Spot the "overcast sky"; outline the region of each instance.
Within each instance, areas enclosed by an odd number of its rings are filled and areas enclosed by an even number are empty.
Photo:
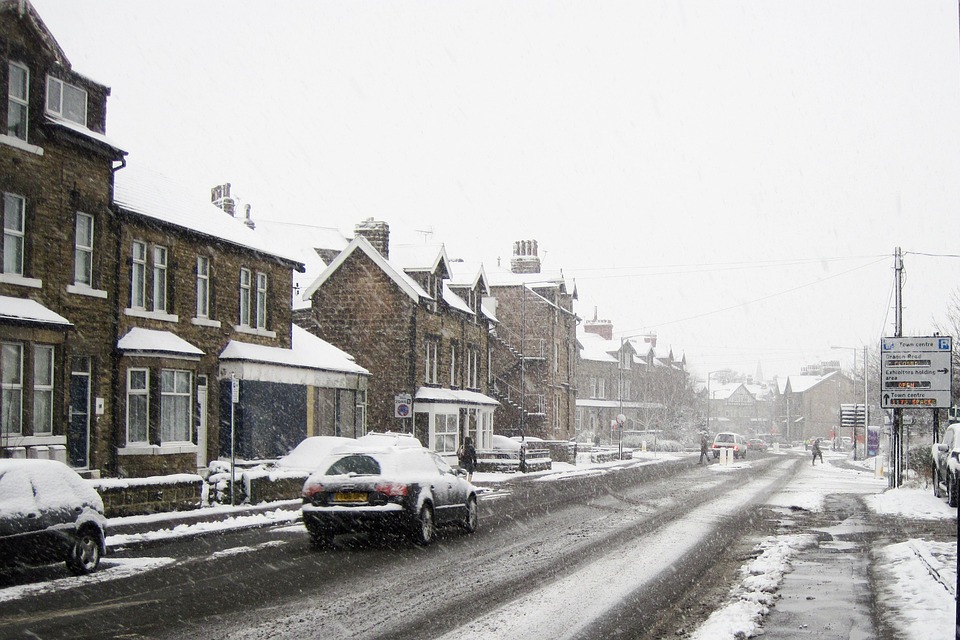
[[[161,170],[209,198],[209,187],[228,180],[256,218],[333,226],[352,236],[354,224],[370,216],[389,222],[394,241],[443,241],[450,257],[509,262],[513,240],[538,239],[545,265],[577,280],[580,316],[611,319],[618,334],[654,332],[701,373],[729,367],[748,373],[795,375],[803,364],[831,357],[852,365],[852,350],[831,350],[832,345],[875,348],[881,335],[893,335],[893,252],[898,245],[905,251],[904,335],[928,335],[960,283],[960,30],[955,0],[702,0],[399,2],[32,0],[77,71],[110,86],[107,134],[129,152],[129,163]]]

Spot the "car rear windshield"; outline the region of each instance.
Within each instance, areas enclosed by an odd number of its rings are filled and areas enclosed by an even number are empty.
[[[734,434],[725,433],[721,433],[716,436],[716,442],[725,443],[732,443],[736,440]]]
[[[345,475],[349,474],[362,475],[379,475],[381,472],[380,464],[373,457],[366,455],[348,455],[334,462],[327,470],[326,475]]]

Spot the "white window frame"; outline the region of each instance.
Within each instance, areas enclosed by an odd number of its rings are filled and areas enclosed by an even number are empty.
[[[597,382],[597,394],[598,392],[597,398],[601,399],[605,399],[605,384],[606,380],[602,377],[598,377]]]
[[[3,243],[3,254],[2,273],[7,274],[24,276],[26,230],[25,226],[26,222],[25,215],[25,198],[16,194],[3,192],[3,228],[4,232]],[[18,218],[19,228],[8,227],[8,207],[14,207],[13,216]],[[15,263],[10,263],[11,269],[8,269],[9,254],[12,248],[15,252]]]
[[[267,274],[262,272],[256,272],[256,287],[255,328],[260,329],[266,329],[267,322],[267,289],[268,281]]]
[[[250,269],[245,268],[241,268],[240,272],[239,293],[239,326],[250,327],[251,317],[251,305],[252,301],[251,297],[252,275]]]
[[[479,350],[473,346],[469,346],[467,349],[467,383],[466,387],[469,389],[475,389],[479,388]]]
[[[425,345],[425,383],[430,384],[436,384],[438,379],[438,363],[439,341],[435,339],[427,339]]]
[[[0,347],[0,410],[3,414],[0,418],[0,435],[22,435],[23,389],[23,344],[16,342],[1,342]],[[8,357],[10,350],[15,350],[16,355],[14,360]]]
[[[457,343],[451,340],[450,347],[450,387],[457,387]]]
[[[206,256],[197,256],[197,263],[196,300],[196,318],[209,318],[210,286],[210,258]]]
[[[154,245],[152,253],[153,261],[152,269],[153,275],[152,289],[153,293],[152,305],[153,311],[165,313],[168,311],[168,259],[169,253],[167,247],[160,245]]]
[[[34,348],[33,361],[33,435],[51,435],[53,430],[55,367],[55,353],[54,346],[37,344]],[[45,362],[49,364],[46,372],[37,368],[41,361],[40,353],[47,353]],[[40,410],[46,407],[45,413]]]
[[[29,96],[30,74],[29,68],[20,63],[10,61],[8,68],[8,95],[7,120],[5,131],[7,135],[26,142],[29,134]],[[14,68],[23,71],[24,79],[19,91],[15,92],[14,79]],[[16,122],[11,122],[11,115],[15,109],[19,111],[20,115]]]
[[[459,414],[456,412],[452,413],[434,413],[434,443],[433,450],[439,453],[456,453],[459,443]]]
[[[49,75],[47,81],[46,112],[68,121],[87,127],[88,101],[88,95],[86,90],[82,88]],[[68,94],[78,98],[82,95],[82,116],[75,113],[69,102]],[[65,109],[65,101],[68,103]]]
[[[147,243],[139,241],[133,241],[132,245],[131,262],[131,290],[130,307],[134,309],[145,309],[146,303],[146,279],[147,257]]]
[[[94,219],[92,215],[77,211],[76,213],[75,234],[74,279],[74,283],[93,287],[94,232],[95,234]],[[89,233],[88,244],[81,244],[81,221],[86,222],[86,226]]]
[[[126,396],[126,445],[147,444],[149,440],[150,370],[146,368],[128,368],[127,373]],[[143,421],[142,425],[132,425],[134,415],[132,408],[135,400],[143,403],[142,411]],[[143,375],[143,386],[133,387],[133,377],[135,373]],[[134,429],[138,431],[142,430],[142,439],[132,434]]]
[[[363,435],[367,434],[366,433],[367,400],[367,391],[358,389],[355,396],[356,408],[356,412],[355,416],[357,432]]]
[[[170,442],[183,443],[192,443],[193,415],[192,407],[193,397],[192,372],[188,370],[172,369],[160,369],[160,435],[162,445]],[[168,386],[172,380],[172,389]],[[180,405],[185,401],[185,406]]]

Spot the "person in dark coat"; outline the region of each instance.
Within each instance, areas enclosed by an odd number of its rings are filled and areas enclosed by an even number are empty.
[[[818,438],[813,441],[812,448],[812,458],[813,456],[812,464],[816,465],[815,464],[818,456],[822,465],[823,463],[823,459],[822,452],[820,446],[820,439]]]
[[[702,434],[700,442],[700,456],[698,464],[702,464],[705,459],[708,465],[709,463],[709,459],[708,448],[709,444],[706,434]]]
[[[468,436],[465,439],[458,452],[459,463],[460,467],[466,470],[468,482],[472,482],[472,477],[477,465],[477,455],[476,450],[472,442],[472,438]]]

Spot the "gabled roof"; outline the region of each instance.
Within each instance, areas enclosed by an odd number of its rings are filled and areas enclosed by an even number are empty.
[[[195,192],[151,170],[127,166],[115,174],[114,203],[124,211],[183,229],[289,262],[295,269],[304,270],[303,264],[294,252],[270,241],[266,236],[246,226],[242,220],[233,217],[211,203],[207,195],[201,191]]]
[[[416,303],[423,299],[434,300],[415,280],[388,261],[368,240],[361,235],[357,235],[349,244],[327,267],[308,288],[303,295],[304,300],[310,299],[317,290],[327,281],[354,252],[359,251],[368,257],[382,271],[407,295]]]
[[[427,272],[434,273],[440,271],[438,275],[442,278],[448,278],[450,273],[449,261],[443,244],[403,244],[390,246],[390,256],[389,261],[406,272]]]
[[[449,306],[471,316],[476,315],[466,302],[461,298],[448,286],[447,281],[444,281],[442,285],[442,298]]]
[[[483,263],[471,263],[453,260],[449,263],[450,271],[450,278],[449,282],[451,287],[464,287],[472,289],[480,285],[481,291],[484,295],[489,295],[490,291],[489,282]]]

